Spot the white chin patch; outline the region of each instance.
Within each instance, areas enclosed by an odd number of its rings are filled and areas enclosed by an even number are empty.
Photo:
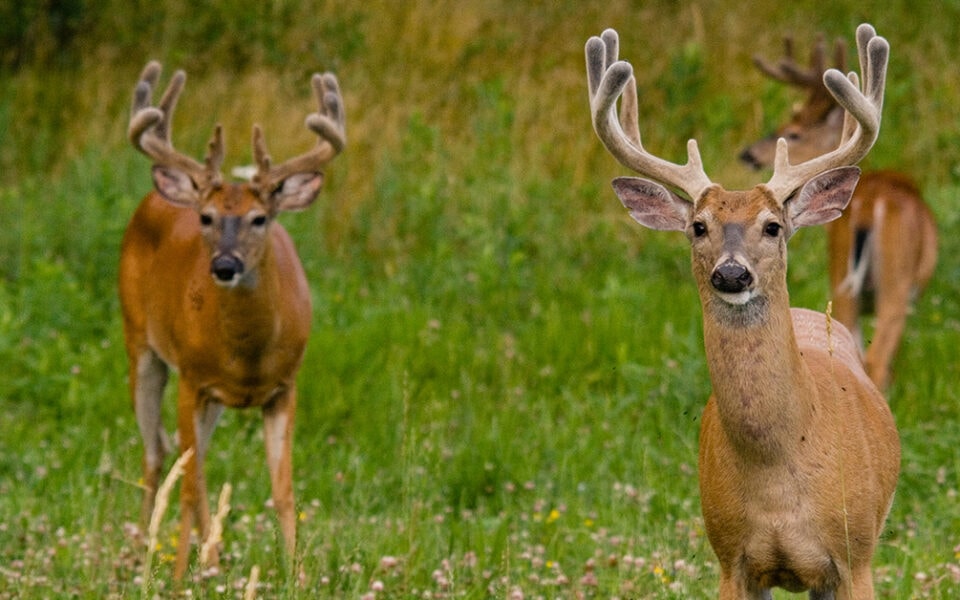
[[[212,278],[217,286],[223,288],[227,288],[227,289],[236,287],[240,283],[241,279],[241,275],[238,274],[228,280],[222,280],[214,276]]]
[[[739,293],[730,293],[716,292],[716,294],[720,299],[729,304],[736,305],[743,305],[749,302],[754,296],[753,290],[747,290]]]

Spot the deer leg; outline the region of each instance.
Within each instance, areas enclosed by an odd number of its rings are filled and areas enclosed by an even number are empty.
[[[874,220],[884,225],[879,226],[878,238],[882,243],[877,244],[877,264],[881,266],[874,275],[876,282],[876,320],[873,340],[866,354],[865,363],[868,374],[881,390],[886,388],[890,378],[890,367],[898,348],[906,321],[917,275],[918,251],[915,237],[918,233],[916,223],[903,217],[894,218],[896,213],[885,213],[890,215],[884,220],[886,202],[877,201]]]
[[[198,468],[203,476],[202,467],[217,423],[224,410],[224,406],[218,402],[207,400],[200,405],[196,416],[197,450],[200,461]],[[210,532],[209,505],[206,498],[206,488],[204,484],[201,511],[199,515],[200,522],[201,540],[205,542]],[[212,546],[207,557],[206,567],[215,567],[219,565],[219,552],[217,546]]]
[[[719,600],[772,600],[772,595],[769,589],[758,590],[750,587],[742,576],[736,577],[721,571],[719,590]]]
[[[180,579],[186,571],[189,555],[193,525],[197,523],[202,541],[209,534],[210,515],[203,467],[206,451],[216,418],[223,411],[220,405],[201,397],[195,388],[181,377],[178,396],[178,428],[181,452],[189,448],[194,448],[194,455],[186,462],[184,476],[181,483],[180,498],[181,517],[177,553],[174,571],[174,579]]]
[[[855,569],[851,574],[851,579],[843,581],[836,591],[834,595],[827,596],[824,600],[832,600],[835,598],[845,600],[874,600],[875,596],[873,582],[869,564]]]
[[[273,503],[277,512],[288,558],[293,560],[296,546],[296,518],[292,482],[292,466],[291,461],[294,414],[296,403],[296,391],[292,388],[266,405],[263,409],[265,435],[266,455],[271,479]]]
[[[196,419],[197,442],[199,455],[205,457],[210,444],[215,427],[224,410],[224,406],[218,402],[211,400],[205,400],[198,408]]]
[[[862,350],[862,337],[859,325],[859,319],[861,310],[862,280],[857,279],[858,259],[862,261],[864,257],[854,246],[854,236],[851,230],[849,213],[845,213],[836,221],[828,224],[829,271],[831,287],[832,317],[848,328],[854,336]]]
[[[878,289],[876,320],[874,335],[865,357],[865,366],[868,374],[881,390],[885,389],[890,379],[890,368],[898,348],[908,314],[911,281],[898,281],[891,287]]]
[[[130,386],[136,418],[144,446],[143,465],[144,492],[141,509],[141,526],[146,527],[154,508],[155,498],[161,476],[164,459],[169,449],[165,434],[163,430],[161,413],[163,393],[167,380],[168,368],[153,351],[146,349],[138,356],[131,357]]]

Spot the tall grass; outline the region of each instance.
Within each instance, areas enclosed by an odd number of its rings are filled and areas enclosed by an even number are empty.
[[[679,160],[687,136],[700,138],[709,173],[733,187],[757,180],[734,161],[739,146],[769,130],[796,99],[752,70],[752,53],[777,54],[782,33],[810,40],[817,31],[850,37],[857,23],[869,19],[893,46],[882,137],[866,164],[902,168],[919,178],[944,232],[937,277],[912,314],[889,395],[904,444],[903,475],[875,564],[879,597],[953,598],[960,592],[958,481],[957,347],[960,322],[954,284],[960,277],[954,215],[958,154],[953,108],[960,94],[950,67],[958,39],[958,6],[887,2],[873,10],[860,3],[644,3],[384,2],[221,2],[200,9],[179,0],[156,4],[76,1],[56,4],[70,28],[40,23],[0,31],[0,41],[20,44],[18,53],[0,52],[0,210],[7,218],[0,234],[0,500],[0,598],[139,596],[145,553],[136,527],[141,446],[129,402],[115,288],[117,249],[127,219],[150,184],[147,163],[124,140],[129,98],[140,67],[151,57],[189,74],[174,123],[175,144],[198,155],[216,120],[223,123],[232,164],[250,162],[250,126],[262,122],[273,155],[287,157],[313,144],[301,121],[311,107],[307,78],[313,70],[335,70],[345,93],[349,147],[332,165],[321,201],[309,212],[282,218],[298,244],[314,293],[314,326],[301,376],[294,459],[301,534],[294,578],[289,579],[272,510],[258,413],[226,412],[206,462],[210,486],[234,485],[218,575],[206,579],[197,565],[179,593],[170,580],[177,507],[162,526],[151,582],[161,596],[243,597],[256,564],[261,597],[492,598],[545,597],[702,598],[715,597],[717,567],[701,526],[696,479],[696,438],[700,411],[709,391],[687,245],[681,237],[640,231],[624,216],[607,183],[622,171],[594,139],[586,107],[583,43],[609,25],[621,30],[622,54],[638,68],[644,141],[654,151]],[[791,240],[790,286],[794,304],[822,309],[827,299],[823,233],[813,229]]]

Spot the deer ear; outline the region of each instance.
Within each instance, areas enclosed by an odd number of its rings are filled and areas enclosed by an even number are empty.
[[[271,200],[276,211],[297,211],[305,209],[315,200],[322,186],[324,178],[323,174],[319,172],[308,172],[306,173],[296,173],[286,178],[271,194]]]
[[[612,185],[619,199],[628,210],[632,218],[642,225],[655,230],[682,231],[686,228],[692,205],[656,182],[640,178],[630,177],[620,177],[613,180]]]
[[[184,171],[170,167],[155,165],[152,169],[152,175],[155,187],[162,197],[173,204],[185,207],[196,207],[199,202],[199,191],[195,181]]]
[[[860,168],[855,166],[845,166],[825,171],[807,182],[796,195],[786,202],[787,213],[792,229],[807,226],[824,224],[839,217],[848,204],[859,180]]]

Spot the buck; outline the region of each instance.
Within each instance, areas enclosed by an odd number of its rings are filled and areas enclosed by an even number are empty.
[[[826,225],[828,245],[830,282],[834,317],[853,331],[862,349],[862,318],[873,310],[876,315],[873,337],[863,356],[867,373],[883,391],[891,381],[891,366],[896,355],[912,301],[923,291],[933,274],[937,257],[937,229],[934,217],[915,184],[908,176],[890,171],[872,171],[863,174],[847,209],[840,218]],[[826,46],[821,36],[813,48],[809,67],[800,66],[794,58],[792,38],[785,38],[785,56],[775,64],[758,57],[753,58],[759,70],[769,77],[807,91],[806,100],[794,110],[791,118],[772,135],[756,142],[742,152],[741,159],[756,169],[773,166],[776,138],[785,137],[792,157],[797,160],[805,160],[829,151],[839,145],[844,112],[824,85],[822,77],[826,67]],[[845,70],[846,48],[841,38],[834,45],[834,62],[838,69]]]
[[[344,115],[337,80],[332,74],[313,75],[312,85],[319,109],[307,117],[306,126],[320,138],[311,151],[273,166],[259,125],[253,127],[253,152],[258,169],[249,184],[226,182],[220,172],[224,151],[221,125],[216,126],[203,164],[176,150],[171,142],[171,120],[186,77],[182,71],[175,72],[158,106],[150,104],[162,67],[151,61],[144,69],[135,90],[128,135],[133,145],[151,159],[155,190],[144,198],[131,220],[122,241],[119,274],[119,288],[129,366],[129,386],[143,445],[144,493],[141,518],[146,522],[154,508],[156,490],[167,451],[160,406],[170,369],[178,370],[177,427],[180,450],[194,449],[193,458],[186,463],[180,494],[181,514],[174,577],[181,578],[187,568],[192,528],[196,522],[202,540],[206,538],[211,524],[202,464],[216,423],[224,408],[261,408],[273,500],[288,557],[293,557],[296,544],[296,519],[292,483],[291,449],[296,399],[296,376],[303,357],[311,319],[311,300],[305,274],[288,233],[275,220],[280,212],[304,210],[314,201],[323,183],[325,166],[345,145]],[[218,564],[215,551],[208,564]]]
[[[811,599],[874,598],[870,563],[891,503],[899,471],[899,439],[889,407],[858,361],[854,340],[845,328],[817,312],[790,308],[786,279],[788,238],[800,227],[816,225],[837,217],[849,200],[860,171],[855,165],[875,142],[880,123],[888,45],[866,24],[857,29],[864,79],[862,92],[856,75],[827,71],[825,85],[849,113],[841,145],[830,153],[792,165],[785,141],[779,141],[774,173],[768,182],[746,191],[727,191],[706,176],[695,140],[688,141],[688,161],[681,165],[656,157],[643,148],[638,124],[636,83],[630,63],[617,60],[619,39],[612,29],[588,40],[585,50],[593,128],[609,152],[625,166],[651,179],[619,177],[612,186],[634,220],[651,229],[685,231],[692,249],[692,269],[701,301],[705,350],[713,390],[702,415],[699,446],[699,481],[705,530],[720,563],[720,599],[771,599],[771,589],[778,586],[793,592],[808,590]],[[620,117],[615,106],[622,95]]]

